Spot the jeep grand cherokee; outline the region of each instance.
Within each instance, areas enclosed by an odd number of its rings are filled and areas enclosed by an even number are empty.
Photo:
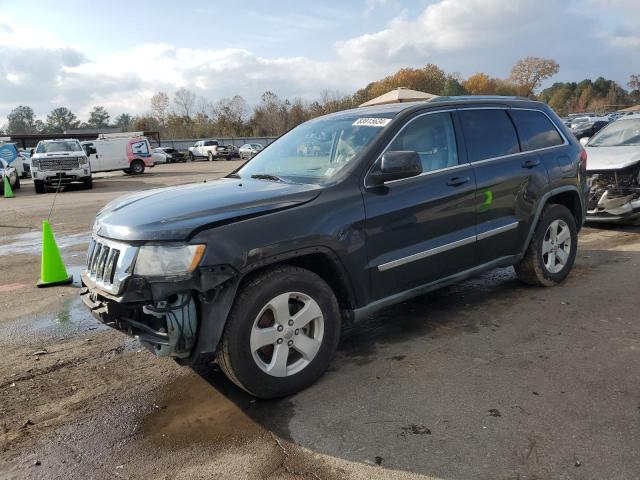
[[[327,369],[339,340],[341,324],[366,318],[379,309],[496,267],[513,265],[520,280],[533,285],[551,286],[565,280],[573,265],[577,247],[577,235],[585,216],[585,151],[548,106],[525,99],[500,97],[441,97],[430,101],[360,108],[316,118],[293,129],[232,174],[215,181],[140,192],[111,202],[96,215],[83,282],[82,299],[100,321],[134,336],[159,356],[169,356],[191,366],[213,356],[231,381],[255,396],[267,398],[291,394],[310,385]]]

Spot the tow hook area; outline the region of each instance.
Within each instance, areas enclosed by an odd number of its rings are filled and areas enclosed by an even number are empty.
[[[159,322],[153,322],[162,325],[151,335],[139,335],[139,339],[144,346],[160,357],[169,356],[179,358],[184,358],[189,356],[196,340],[198,321],[196,306],[194,300],[190,294],[178,294],[170,300],[159,301],[152,305],[143,305],[143,313],[157,318]],[[134,322],[128,321],[136,326]]]

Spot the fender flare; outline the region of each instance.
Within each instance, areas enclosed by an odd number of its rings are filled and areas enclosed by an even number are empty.
[[[196,345],[190,358],[179,362],[185,364],[197,363],[199,356],[215,352],[225,327],[230,312],[238,292],[244,280],[250,275],[260,269],[306,256],[310,254],[322,254],[330,258],[333,267],[338,269],[337,273],[342,277],[342,282],[350,299],[355,302],[355,293],[346,273],[346,269],[335,252],[330,248],[323,246],[313,246],[287,251],[266,257],[251,263],[237,273],[238,275],[211,291],[211,294],[204,293],[199,295],[201,320]]]
[[[547,203],[548,199],[555,195],[562,193],[571,191],[576,193],[580,199],[580,193],[578,189],[575,185],[567,185],[555,188],[547,192],[540,198],[532,224],[524,245],[523,254],[527,251],[532,238],[543,210]],[[583,208],[582,201],[579,206],[582,211]],[[582,219],[584,212],[580,211],[580,216]]]

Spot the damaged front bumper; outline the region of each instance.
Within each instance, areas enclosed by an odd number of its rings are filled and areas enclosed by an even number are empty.
[[[193,361],[200,354],[215,351],[219,339],[237,288],[237,272],[228,266],[200,266],[189,275],[161,278],[149,278],[133,274],[136,254],[136,246],[94,237],[90,246],[86,270],[81,273],[82,287],[80,295],[85,305],[96,319],[106,325],[138,339],[147,348],[158,356],[166,356],[187,362]]]
[[[625,170],[601,172],[589,174],[587,178],[590,189],[586,220],[590,222],[625,222],[640,218],[640,186],[637,169],[630,172]]]

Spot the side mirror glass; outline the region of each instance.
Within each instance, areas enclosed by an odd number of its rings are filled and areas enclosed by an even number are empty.
[[[590,139],[590,137],[584,137],[579,140],[579,141],[582,146],[586,146]]]
[[[390,181],[413,177],[422,174],[422,166],[420,158],[417,152],[413,151],[387,151],[383,155],[374,167],[373,171],[369,175],[369,184],[372,186],[378,186]]]

